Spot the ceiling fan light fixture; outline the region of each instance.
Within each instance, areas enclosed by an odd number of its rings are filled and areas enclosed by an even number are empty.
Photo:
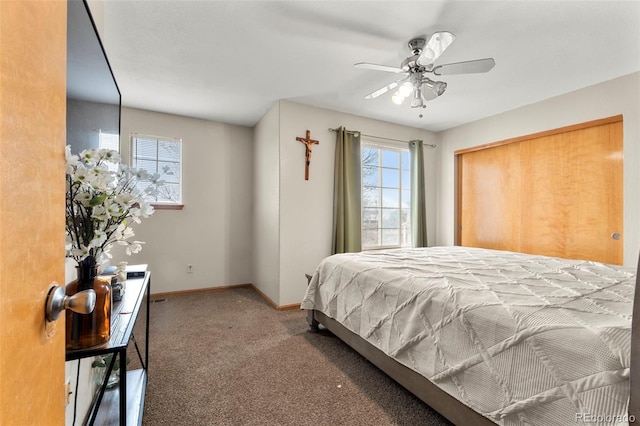
[[[437,96],[441,96],[445,91],[447,87],[447,83],[442,81],[434,81],[427,78],[424,82],[424,86],[434,92]]]
[[[401,105],[404,101],[405,97],[401,95],[402,94],[398,91],[392,95],[392,102],[397,105]]]
[[[402,83],[399,88],[399,94],[404,97],[407,97],[411,95],[413,88],[413,84],[409,81],[405,81],[407,82]]]
[[[411,107],[414,108],[423,107],[424,103],[421,90],[418,86],[414,91],[411,103]]]

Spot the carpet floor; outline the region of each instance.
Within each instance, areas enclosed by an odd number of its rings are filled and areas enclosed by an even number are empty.
[[[327,331],[308,334],[304,311],[276,311],[250,288],[237,289],[167,297],[150,305],[149,371],[142,425],[441,425],[449,425],[447,421]]]

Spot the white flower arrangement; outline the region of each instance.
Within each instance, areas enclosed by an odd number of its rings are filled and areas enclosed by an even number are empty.
[[[132,169],[120,162],[120,156],[117,151],[102,149],[91,149],[83,151],[78,155],[71,154],[70,146],[66,146],[66,250],[79,263],[91,255],[98,263],[112,257],[109,252],[114,244],[126,246],[125,252],[129,255],[140,252],[144,243],[140,241],[127,241],[135,235],[130,226],[153,214],[153,208],[145,199],[143,193],[156,195],[158,186],[163,184],[158,175],[152,175],[145,171]],[[140,193],[140,183],[145,186]],[[116,165],[110,169],[109,164]]]

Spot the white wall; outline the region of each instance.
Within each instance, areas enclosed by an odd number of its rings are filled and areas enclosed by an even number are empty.
[[[253,284],[273,301],[279,300],[280,221],[279,150],[280,141],[279,134],[280,130],[279,121],[279,103],[275,102],[256,126],[254,132],[254,153],[253,222],[254,235],[253,254]]]
[[[455,209],[455,182],[456,172],[454,151],[465,148],[502,140],[621,114],[623,115],[624,135],[624,264],[636,266],[640,244],[640,142],[640,72],[629,75],[560,96],[438,133],[439,154],[438,167],[437,218],[436,245],[452,245],[454,241]]]
[[[123,259],[132,263],[147,263],[152,273],[152,294],[251,283],[252,276],[253,130],[249,128],[208,121],[123,107],[121,130],[121,153],[124,158],[129,159],[129,133],[137,133],[183,139],[182,156],[183,210],[158,210],[141,224],[134,225],[135,239],[145,242],[142,252],[128,257],[120,251],[111,264]],[[187,273],[187,264],[193,264],[193,273]]]
[[[358,130],[365,134],[404,140],[422,139],[426,143],[432,144],[436,142],[436,134],[420,129],[412,128],[329,110],[317,108],[283,100],[279,102],[280,122],[280,166],[279,170],[280,188],[280,259],[279,296],[276,302],[280,305],[296,304],[302,300],[306,286],[305,273],[313,273],[320,261],[331,253],[333,210],[334,159],[336,134],[327,129],[343,126],[351,130]],[[427,202],[428,234],[429,243],[435,242],[435,224],[436,164],[439,148],[424,147]],[[310,130],[312,139],[318,140],[320,145],[314,145],[310,168],[310,180],[304,180],[305,146],[295,138],[304,137],[306,130]],[[413,112],[407,108],[407,115]]]

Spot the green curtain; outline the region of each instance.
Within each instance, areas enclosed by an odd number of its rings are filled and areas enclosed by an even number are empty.
[[[337,131],[335,154],[334,185],[334,208],[333,231],[332,254],[361,251],[361,163],[360,132],[348,132],[341,126]]]
[[[423,144],[423,140],[414,140],[409,143],[410,159],[411,200],[411,219],[412,241],[413,247],[427,247],[426,211],[425,191],[424,178],[424,165]]]

